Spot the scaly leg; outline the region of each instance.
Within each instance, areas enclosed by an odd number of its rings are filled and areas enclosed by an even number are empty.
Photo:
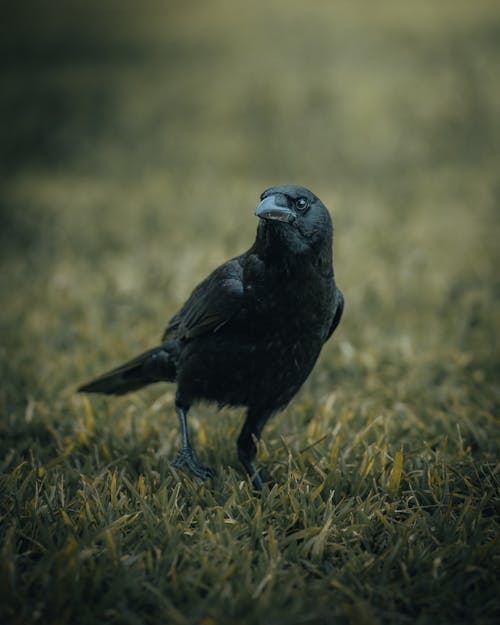
[[[251,480],[255,490],[262,490],[263,482],[259,474],[255,464],[255,460],[257,449],[254,441],[254,437],[259,440],[263,429],[267,421],[272,413],[267,410],[259,410],[249,408],[246,419],[238,439],[237,444],[238,456]]]
[[[192,446],[189,440],[186,415],[188,413],[180,405],[176,403],[176,411],[178,415],[181,430],[182,446],[175,461],[173,462],[173,466],[177,468],[186,468],[197,477],[206,480],[214,477],[214,472],[211,468],[207,467],[200,463]]]

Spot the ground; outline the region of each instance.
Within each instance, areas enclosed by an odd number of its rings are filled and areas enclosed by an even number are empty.
[[[496,2],[306,2],[275,0],[267,3],[81,2],[14,3],[1,20],[0,276],[1,312],[0,464],[1,620],[5,623],[250,624],[495,623],[499,617],[498,558],[499,255],[500,145],[500,11]],[[74,394],[79,383],[156,343],[170,317],[206,272],[251,245],[256,227],[254,211],[261,190],[283,182],[309,186],[331,210],[335,226],[335,268],[346,302],[345,317],[298,397],[268,424],[258,454],[266,484],[262,496],[255,496],[237,459],[235,443],[243,412],[201,404],[193,410],[190,423],[200,459],[216,469],[216,479],[203,484],[171,468],[180,441],[171,385],[160,385],[120,398],[89,398]]]

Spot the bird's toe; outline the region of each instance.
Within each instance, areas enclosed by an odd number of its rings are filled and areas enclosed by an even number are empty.
[[[215,471],[199,462],[194,451],[191,447],[183,447],[179,452],[176,460],[172,463],[174,467],[179,468],[187,469],[194,475],[202,480],[213,479],[215,476]]]

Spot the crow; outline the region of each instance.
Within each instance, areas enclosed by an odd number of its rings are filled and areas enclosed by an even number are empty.
[[[256,490],[262,490],[263,483],[255,464],[256,444],[268,419],[287,405],[308,377],[325,343],[339,324],[343,312],[344,298],[335,281],[332,257],[333,229],[330,214],[319,198],[306,188],[293,185],[281,185],[263,191],[255,213],[259,220],[255,242],[248,251],[222,264],[195,288],[185,303],[169,322],[160,344],[116,368],[79,387],[79,392],[121,395],[159,381],[177,382],[175,406],[180,423],[182,446],[174,463],[174,467],[183,467],[202,479],[214,477],[213,471],[198,460],[188,435],[187,414],[193,403],[202,400],[215,402],[220,406],[246,406],[246,418],[237,442],[238,455]]]

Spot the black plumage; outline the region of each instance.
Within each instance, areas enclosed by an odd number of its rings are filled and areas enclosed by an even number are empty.
[[[261,489],[262,482],[254,463],[256,452],[255,439],[259,439],[267,419],[287,405],[309,375],[326,340],[330,337],[340,321],[343,310],[343,297],[335,282],[332,258],[333,229],[329,213],[320,200],[307,189],[291,184],[265,190],[255,213],[260,218],[255,242],[247,252],[221,265],[196,287],[182,308],[170,321],[163,335],[161,344],[79,388],[83,392],[122,394],[158,381],[177,382],[176,407],[182,431],[182,448],[174,464],[185,467],[201,478],[211,477],[212,471],[198,461],[188,436],[186,415],[193,403],[199,400],[215,401],[220,405],[247,406],[247,416],[237,442],[238,454],[255,487]]]

